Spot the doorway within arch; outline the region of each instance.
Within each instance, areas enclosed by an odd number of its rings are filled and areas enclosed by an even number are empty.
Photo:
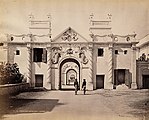
[[[59,73],[60,71],[59,82],[59,89],[62,90],[69,90],[74,89],[74,80],[77,79],[80,87],[80,66],[79,62],[75,59],[71,58],[68,58],[66,59],[61,62],[59,70],[60,70]]]

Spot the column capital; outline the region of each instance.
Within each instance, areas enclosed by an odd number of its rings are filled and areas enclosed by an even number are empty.
[[[109,43],[109,44],[108,48],[112,50],[113,48],[113,43]]]
[[[47,44],[46,48],[47,47],[48,48],[52,48],[51,44]]]
[[[27,48],[31,48],[31,43],[27,43]]]
[[[88,47],[88,48],[91,52],[93,49],[93,44],[89,44]]]
[[[9,44],[5,43],[4,42],[3,49],[8,49],[8,45]]]
[[[131,46],[132,50],[137,50],[137,49],[136,45],[132,44],[132,48]]]

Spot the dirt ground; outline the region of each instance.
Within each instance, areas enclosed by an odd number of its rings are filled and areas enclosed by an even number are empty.
[[[25,92],[20,94],[16,96],[9,97],[4,97],[0,99],[0,119],[9,120],[39,120],[37,119],[44,120],[50,120],[48,119],[57,120],[110,120],[149,120],[149,90],[125,90],[121,91],[113,90],[98,90],[94,91],[87,91],[87,94],[85,95],[84,96],[82,91],[79,91],[77,96],[74,93],[74,91],[39,91]]]

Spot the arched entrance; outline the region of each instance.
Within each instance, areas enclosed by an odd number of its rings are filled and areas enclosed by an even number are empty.
[[[76,59],[72,58],[68,58],[64,60],[63,60],[60,65],[60,69],[59,67],[60,72],[58,73],[60,73],[59,84],[59,88],[60,90],[65,89],[74,89],[74,85],[73,84],[75,79],[77,79],[80,87],[80,65],[78,61]]]
[[[66,73],[66,85],[73,85],[74,81],[74,79],[78,78],[77,77],[77,73],[76,70],[72,69],[68,69]]]
[[[143,70],[142,68],[142,89],[149,89],[149,69],[148,68],[144,68]]]

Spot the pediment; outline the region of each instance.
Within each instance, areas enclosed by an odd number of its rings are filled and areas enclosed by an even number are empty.
[[[85,42],[90,42],[88,40],[74,30],[70,27],[68,28],[61,33],[52,40],[52,42],[55,42],[58,43],[56,42],[61,43],[72,42],[75,43],[73,42],[77,43],[78,41],[78,43],[82,42],[80,43]]]

